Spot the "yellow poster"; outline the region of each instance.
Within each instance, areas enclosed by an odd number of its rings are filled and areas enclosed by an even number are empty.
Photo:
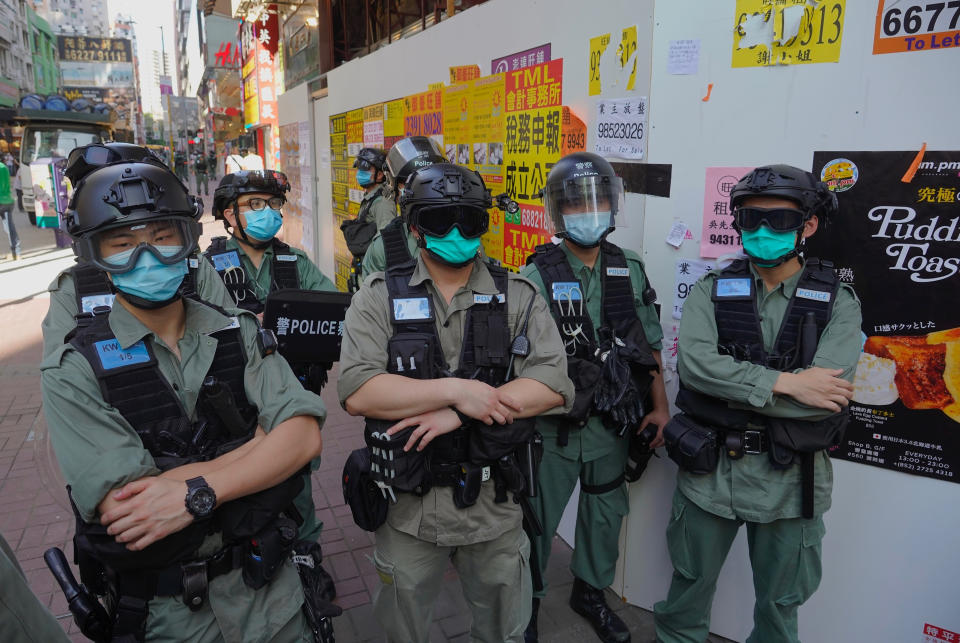
[[[333,221],[335,230],[334,234],[335,282],[339,290],[346,291],[352,256],[348,250],[342,234],[339,229],[341,223],[350,217],[349,188],[350,177],[348,167],[347,144],[347,114],[343,113],[330,117],[330,143]]]
[[[589,44],[589,92],[590,97],[601,93],[601,59],[611,40],[611,35],[610,33],[591,38]]]
[[[405,111],[403,98],[385,103],[384,118],[384,137],[404,137],[404,119]]]
[[[629,65],[631,69],[626,89],[633,90],[635,86],[635,82],[637,62],[637,26],[635,25],[622,30],[621,41],[617,50],[619,64],[622,69],[627,68]]]
[[[496,74],[474,80],[472,103],[472,139],[474,146],[480,146],[485,149],[485,160],[477,164],[475,168],[482,176],[485,182],[494,195],[503,191],[504,144],[505,136],[505,83],[504,74]]]
[[[466,82],[447,87],[443,91],[443,136],[445,156],[449,162],[469,167],[474,169],[474,152],[471,139],[472,99],[473,81]]]
[[[839,60],[845,13],[845,0],[822,0],[814,5],[805,0],[737,0],[733,38],[732,67],[760,67],[774,65],[802,64],[835,62]]]

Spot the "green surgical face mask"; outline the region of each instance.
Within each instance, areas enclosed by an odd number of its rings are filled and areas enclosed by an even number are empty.
[[[782,258],[796,249],[798,230],[782,231],[776,231],[765,224],[761,224],[757,230],[749,231],[743,231],[741,236],[744,250],[753,262],[762,267],[772,267],[782,262]]]
[[[424,236],[426,249],[448,264],[457,267],[463,266],[473,260],[482,244],[480,238],[468,239],[464,238],[460,232],[459,228],[455,226],[446,235],[439,237],[426,234]]]

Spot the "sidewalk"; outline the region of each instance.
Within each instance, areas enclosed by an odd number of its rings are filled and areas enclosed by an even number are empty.
[[[57,466],[45,438],[38,367],[41,354],[40,324],[49,304],[46,287],[59,270],[72,264],[72,253],[54,248],[52,231],[33,229],[22,212],[15,219],[22,239],[24,259],[20,262],[0,261],[0,328],[5,329],[0,351],[0,531],[16,553],[34,592],[61,622],[74,641],[85,641],[74,625],[64,598],[42,560],[43,550],[59,545],[70,557],[73,520]],[[362,446],[362,420],[345,414],[336,400],[334,371],[323,395],[329,413],[324,430],[323,463],[312,479],[318,517],[324,522],[322,541],[326,567],[337,583],[338,602],[346,612],[334,622],[339,643],[383,640],[383,634],[373,617],[371,599],[380,582],[371,561],[374,536],[356,526],[342,498],[340,472],[349,452]],[[551,590],[540,611],[541,641],[584,642],[597,641],[587,623],[566,606],[573,578],[569,571],[570,547],[555,537],[547,578]],[[470,617],[452,565],[444,577],[444,587],[436,606],[430,641],[468,641]],[[608,600],[632,629],[634,642],[653,641],[652,614],[621,602],[611,591]],[[221,229],[207,214],[204,238],[219,234]]]

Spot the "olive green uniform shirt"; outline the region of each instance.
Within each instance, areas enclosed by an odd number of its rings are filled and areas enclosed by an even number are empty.
[[[492,540],[521,523],[520,506],[511,501],[494,503],[494,485],[489,481],[483,485],[476,504],[463,510],[455,508],[451,487],[434,488],[423,497],[402,493],[397,493],[398,503],[390,506],[387,521],[393,528],[423,540],[443,546],[457,546]],[[337,392],[342,403],[371,378],[387,372],[388,342],[393,333],[390,304],[383,273],[374,273],[354,296],[346,316]],[[533,299],[527,330],[532,352],[525,358],[518,357],[514,363],[515,377],[537,380],[564,397],[564,406],[551,409],[548,413],[568,412],[573,400],[573,386],[566,374],[566,358],[556,328],[543,300],[529,281],[510,273],[508,284],[507,315],[511,338],[516,337],[523,325],[528,307]],[[474,303],[475,295],[492,295],[499,292],[482,259],[477,258],[466,286],[458,290],[448,305],[434,285],[427,269],[420,258],[410,281],[411,285],[425,284],[430,295],[436,320],[436,327],[444,358],[451,372],[457,369],[463,342],[466,312]]]
[[[160,473],[135,431],[114,407],[105,402],[91,364],[68,343],[47,356],[41,365],[43,405],[54,450],[76,506],[85,521],[97,520],[97,505],[112,490],[139,478]],[[244,585],[239,568],[210,581],[208,605],[194,613],[177,597],[157,597],[151,600],[147,624],[148,638],[153,636],[171,640],[210,641],[267,641],[298,615],[303,599],[298,573],[288,561],[269,584],[257,592]],[[187,299],[185,333],[178,343],[181,359],[120,304],[110,313],[109,324],[123,349],[143,339],[153,348],[160,370],[191,417],[195,419],[198,392],[214,358],[218,340],[210,334],[229,326],[234,320],[203,304]],[[253,314],[231,309],[240,323],[247,359],[244,381],[247,398],[259,409],[258,423],[267,433],[283,421],[296,416],[313,416],[322,425],[327,412],[319,397],[303,389],[285,361],[276,354],[261,358],[256,339],[258,324]],[[198,555],[209,556],[221,546],[219,533],[206,538]]]
[[[379,232],[374,238],[364,255],[361,266],[361,278],[365,280],[369,276],[377,272],[382,272],[386,270],[386,257],[384,244],[382,236]],[[411,256],[415,258],[419,255],[419,249],[416,239],[407,226],[403,224],[402,228],[407,248]]]
[[[264,302],[271,290],[274,249],[272,245],[268,246],[263,254],[259,268],[254,267],[253,263],[235,237],[229,236],[226,245],[227,250],[233,250],[237,251],[250,283],[260,302]],[[312,262],[302,250],[290,246],[290,254],[296,255],[298,272],[301,289],[321,291],[337,291],[335,284]]]
[[[29,587],[14,553],[5,539],[0,534],[0,641],[15,643],[66,643],[70,640],[63,629],[54,617],[39,601]]]
[[[570,428],[567,447],[557,445],[557,433],[564,420],[557,418],[542,417],[538,419],[538,429],[544,437],[545,450],[560,454],[567,458],[587,462],[603,457],[615,449],[622,449],[624,445],[623,439],[617,436],[615,432],[605,427],[601,416],[590,416],[586,426],[580,429]],[[588,267],[570,251],[566,244],[561,242],[560,246],[564,253],[575,277],[579,280],[583,289],[583,303],[595,329],[602,327],[603,275],[599,256],[592,269]],[[661,350],[663,333],[654,304],[644,306],[641,295],[646,287],[642,261],[635,252],[624,249],[634,294],[634,306],[644,329],[644,333],[652,350]],[[543,297],[548,300],[553,295],[547,291],[539,271],[535,265],[531,264],[521,271],[521,275],[536,284]],[[561,333],[561,340],[568,341],[567,337]]]
[[[787,396],[773,394],[773,388],[780,371],[721,355],[717,348],[718,336],[712,290],[719,271],[713,271],[697,282],[685,300],[679,335],[678,373],[686,387],[728,401],[731,407],[751,410],[765,416],[816,421],[831,416],[829,411],[804,405]],[[722,449],[718,467],[713,473],[698,475],[679,470],[678,490],[703,509],[721,517],[756,522],[801,517],[801,476],[799,464],[784,470],[773,470],[767,453],[745,456],[738,460],[730,460]],[[852,288],[842,283],[837,292],[832,315],[819,341],[813,366],[843,370],[841,377],[852,382],[861,349],[861,322],[860,305]],[[751,266],[756,285],[757,303],[765,349],[771,352],[790,299],[796,290],[801,270],[768,292],[761,278]],[[825,450],[814,453],[815,469],[814,513],[819,515],[828,510],[831,504],[832,466]]]
[[[375,223],[378,231],[390,223],[398,214],[395,203],[388,195],[385,185],[382,185],[365,193],[361,206],[364,207],[369,201],[364,221],[366,223],[371,222]]]
[[[48,287],[50,295],[50,305],[47,314],[42,323],[43,345],[43,354],[45,358],[63,344],[65,336],[76,327],[76,316],[78,312],[75,281],[71,273],[63,270]],[[200,298],[219,307],[234,307],[234,303],[217,272],[209,262],[196,255],[197,265],[194,285]]]

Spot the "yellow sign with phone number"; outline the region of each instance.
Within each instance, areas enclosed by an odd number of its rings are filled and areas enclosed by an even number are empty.
[[[758,67],[781,65],[835,62],[839,60],[845,15],[845,0],[822,0],[814,6],[804,0],[786,0],[786,2],[770,0],[737,0],[733,40],[732,67]]]

